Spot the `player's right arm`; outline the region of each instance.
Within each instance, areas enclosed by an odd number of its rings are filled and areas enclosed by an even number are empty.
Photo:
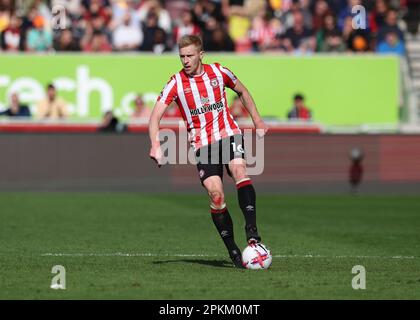
[[[168,105],[160,101],[157,101],[154,107],[150,117],[149,124],[149,135],[151,143],[151,147],[149,155],[158,165],[160,167],[160,163],[162,156],[160,146],[160,142],[158,134],[159,132],[159,125],[162,118],[168,106]]]
[[[162,118],[166,110],[170,103],[176,99],[177,95],[176,82],[175,77],[171,77],[171,78],[164,88],[159,96],[151,114],[149,122],[149,135],[151,143],[151,147],[149,155],[158,165],[160,168],[161,164],[162,154],[160,146],[159,133],[159,125]]]

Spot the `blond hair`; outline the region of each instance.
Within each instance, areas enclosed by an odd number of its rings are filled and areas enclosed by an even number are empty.
[[[203,50],[203,45],[202,41],[200,37],[195,35],[186,35],[182,36],[178,43],[179,50],[180,49],[191,45],[195,45],[198,50],[201,51]]]

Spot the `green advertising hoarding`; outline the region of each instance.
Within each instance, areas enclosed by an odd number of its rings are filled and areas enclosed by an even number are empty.
[[[392,56],[302,56],[298,57],[271,55],[205,55],[204,63],[218,62],[232,70],[237,76],[250,90],[262,115],[284,119],[292,104],[292,96],[298,92],[304,94],[308,106],[313,111],[314,121],[327,125],[357,125],[365,123],[383,123],[396,124],[398,119],[399,77],[399,59]],[[47,83],[54,82],[60,95],[67,101],[73,119],[99,119],[104,112],[112,108],[119,117],[127,118],[132,111],[135,94],[142,93],[150,108],[172,74],[180,70],[181,66],[178,55],[112,55],[0,55],[0,109],[6,109],[10,92],[19,92],[21,100],[29,104],[35,113],[36,102],[43,98]],[[231,102],[234,93],[229,91],[228,96]]]

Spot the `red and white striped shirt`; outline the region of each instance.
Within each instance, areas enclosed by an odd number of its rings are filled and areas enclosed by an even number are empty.
[[[241,134],[241,130],[229,111],[226,95],[225,87],[233,89],[237,82],[236,76],[228,69],[215,62],[214,64],[203,64],[204,71],[199,75],[195,76],[188,76],[183,69],[179,72],[172,76],[158,98],[158,100],[167,105],[175,100],[181,112],[183,118],[186,123],[189,134],[189,140],[194,150],[232,135]]]

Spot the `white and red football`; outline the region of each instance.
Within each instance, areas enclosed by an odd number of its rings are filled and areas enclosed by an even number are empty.
[[[244,265],[247,269],[268,269],[272,262],[272,256],[270,251],[264,244],[260,243],[252,243],[247,246],[242,253],[242,257]]]

